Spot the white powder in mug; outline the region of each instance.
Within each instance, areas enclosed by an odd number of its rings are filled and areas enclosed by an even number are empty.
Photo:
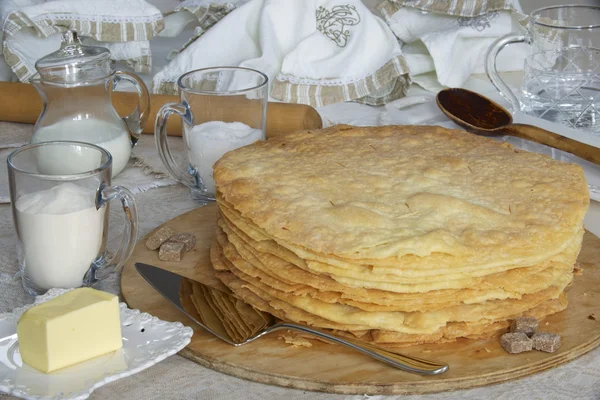
[[[258,140],[263,139],[263,131],[259,129],[255,129],[243,123],[237,122],[228,123],[220,121],[211,121],[193,127],[190,131],[189,127],[185,129],[186,139],[188,146],[188,154],[190,163],[197,171],[209,193],[215,194],[215,182],[213,176],[213,166],[217,160],[221,158],[227,152],[250,144]]]

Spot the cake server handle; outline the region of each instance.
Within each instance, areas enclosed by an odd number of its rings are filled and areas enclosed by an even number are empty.
[[[330,342],[342,345],[360,352],[386,364],[404,371],[424,375],[438,375],[445,372],[450,368],[447,364],[404,355],[389,351],[372,345],[363,341],[347,338],[342,338],[325,333],[305,326],[288,323],[279,323],[265,330],[263,334],[257,335],[255,339],[268,333],[279,330],[288,329],[310,334]]]

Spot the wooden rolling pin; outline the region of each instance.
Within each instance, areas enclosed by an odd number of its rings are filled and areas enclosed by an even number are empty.
[[[42,109],[42,100],[33,85],[20,83],[0,82],[0,121],[35,124]],[[266,132],[267,138],[304,129],[320,129],[322,125],[321,117],[315,109],[307,105],[269,102],[267,109],[267,121]],[[143,129],[143,133],[153,134],[156,115],[158,110],[166,103],[179,101],[178,96],[164,95],[151,95],[151,111],[147,122]],[[134,108],[137,103],[137,94],[130,92],[113,92],[112,99],[116,111],[122,116],[129,114]],[[169,135],[181,136],[181,119],[177,116],[172,116],[168,122],[167,130]]]

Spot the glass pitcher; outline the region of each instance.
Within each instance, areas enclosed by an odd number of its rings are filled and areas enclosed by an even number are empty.
[[[101,47],[81,45],[76,32],[68,31],[63,35],[61,49],[42,58],[35,63],[40,77],[32,81],[43,101],[43,109],[35,125],[31,143],[35,143],[60,140],[77,141],[95,144],[109,151],[113,158],[113,177],[119,174],[124,168],[129,160],[132,148],[137,142],[150,111],[150,100],[148,91],[144,83],[137,75],[128,72],[116,71],[108,49]],[[137,89],[138,103],[134,111],[127,116],[121,118],[113,107],[111,99],[112,92],[122,80],[129,82]]]

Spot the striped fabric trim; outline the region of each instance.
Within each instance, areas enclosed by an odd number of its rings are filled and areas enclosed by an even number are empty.
[[[227,3],[223,4],[209,4],[208,6],[204,5],[183,5],[179,6],[174,9],[175,12],[182,10],[188,11],[195,15],[202,29],[207,30],[236,8],[236,5],[232,3]]]
[[[399,7],[407,7],[414,8],[425,11],[464,17],[474,17],[486,14],[492,11],[513,10],[512,0],[446,0],[442,1],[438,0],[388,0],[378,6],[386,9],[384,3],[391,3]]]
[[[11,68],[13,72],[21,82],[28,82],[31,77],[38,73],[37,72],[34,67],[28,65],[21,60],[25,59],[9,49],[5,40],[3,46],[3,54],[6,62]]]
[[[399,5],[388,0],[384,0],[383,2],[379,4],[376,8],[381,14],[385,21],[387,21],[391,20],[392,16],[403,7]]]
[[[23,28],[33,28],[39,37],[47,37],[56,33],[61,33],[69,29],[77,31],[80,36],[88,36],[98,41],[115,42],[140,41],[148,41],[164,28],[163,17],[158,15],[154,18],[145,17],[137,21],[110,21],[101,19],[85,18],[78,14],[63,13],[59,14],[46,14],[32,20],[27,15],[20,11],[15,11],[8,16],[4,25],[4,33],[11,36]]]
[[[128,66],[132,68],[135,72],[143,74],[150,74],[151,70],[152,59],[150,54],[144,55],[139,57],[123,60],[122,61]]]
[[[316,80],[313,84],[303,83],[293,83],[287,78],[276,77],[273,83],[270,94],[273,98],[286,102],[306,104],[317,107],[339,102],[354,101],[371,105],[382,105],[399,98],[405,96],[412,81],[406,61],[403,56],[397,56],[389,61],[382,67],[374,73],[364,78],[356,80],[350,83],[334,85],[328,84],[318,84]],[[153,94],[177,95],[177,82],[162,81],[164,82],[154,82],[153,89]]]
[[[382,105],[405,95],[412,81],[410,77],[407,63],[403,56],[395,56],[371,75],[344,84],[334,85],[324,83],[320,85],[317,80],[312,83],[295,83],[286,77],[279,76],[275,78],[271,91],[271,97],[284,102],[305,104],[317,107],[340,102],[355,101],[371,105]]]
[[[178,95],[177,82],[164,81],[163,82],[157,83],[158,82],[153,82],[153,86],[152,91],[153,94],[168,95]]]
[[[424,11],[438,13],[460,17],[473,18],[495,11],[510,11],[515,15],[517,20],[523,27],[527,26],[529,17],[514,8],[511,0],[450,0],[446,1],[436,0],[385,0],[377,6],[377,7],[386,22],[390,21],[395,13],[404,7],[418,9]]]

